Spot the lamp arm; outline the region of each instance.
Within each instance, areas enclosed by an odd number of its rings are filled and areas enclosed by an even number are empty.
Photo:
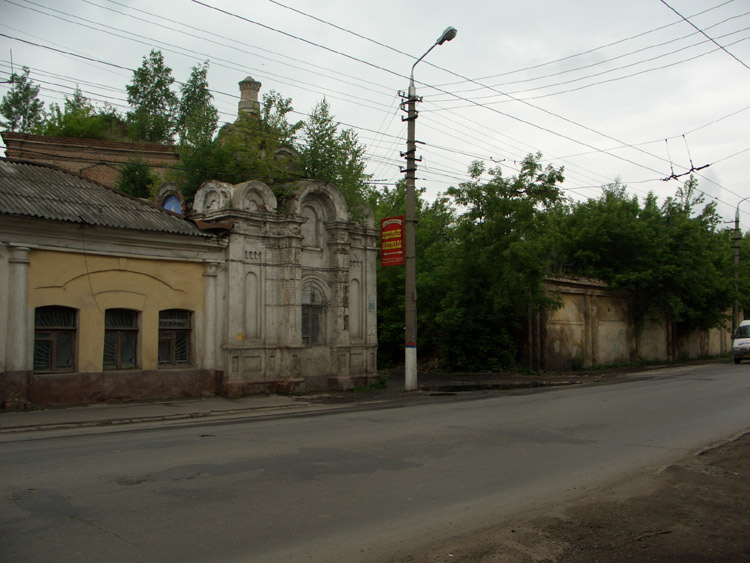
[[[412,66],[410,75],[409,92],[408,91],[409,96],[416,96],[416,90],[414,82],[414,71],[417,64],[423,60],[431,51],[434,47],[438,45],[438,42],[435,42]]]

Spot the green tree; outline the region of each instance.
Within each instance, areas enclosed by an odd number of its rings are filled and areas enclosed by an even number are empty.
[[[445,259],[454,243],[453,230],[455,226],[456,212],[448,197],[440,196],[430,203],[424,200],[424,190],[418,190],[416,196],[416,214],[419,226],[416,231],[417,273],[417,285],[419,289],[419,302],[418,327],[420,356],[423,362],[428,358],[438,358],[441,341],[441,334],[435,320],[440,309],[446,283],[452,278]],[[378,361],[381,368],[404,362],[404,266],[382,267],[378,265],[377,280],[378,310]],[[405,187],[402,179],[395,188],[381,188],[368,192],[368,204],[375,214],[378,224],[381,219],[405,214]]]
[[[174,79],[171,74],[171,69],[166,66],[161,51],[152,50],[148,57],[144,57],[142,64],[139,68],[135,70],[131,84],[127,86],[128,100],[133,110],[127,114],[129,135],[134,139],[158,143],[171,143],[175,125],[175,117],[178,101],[176,94],[171,89]]]
[[[381,267],[378,262],[377,271],[377,294],[378,312],[377,316],[378,332],[378,363],[380,367],[388,367],[403,362],[404,352],[404,295],[405,289],[404,266]],[[404,184],[403,180],[394,188],[383,187],[376,192],[371,192],[369,203],[375,214],[378,227],[381,219],[405,214]],[[421,262],[417,259],[417,267],[421,267]],[[418,205],[422,202],[417,194]]]
[[[175,175],[175,179],[182,183],[183,192],[189,199],[205,181],[212,179],[233,183],[254,179],[264,181],[282,198],[289,194],[282,187],[284,183],[301,177],[295,151],[291,141],[295,132],[302,124],[289,124],[286,115],[292,111],[291,100],[282,98],[278,93],[272,91],[264,95],[260,118],[243,112],[234,123],[223,126],[216,137],[210,140],[206,134],[191,143],[181,143],[179,150],[181,161],[180,168]],[[281,156],[282,152],[291,154],[291,158]],[[285,147],[291,150],[287,152],[280,150]]]
[[[335,122],[327,101],[323,99],[314,109],[303,126],[304,146],[302,150],[302,161],[305,175],[310,178],[331,182],[342,192],[351,211],[355,212],[367,201],[369,176],[365,172],[365,147],[359,143],[356,132],[351,129],[345,129],[339,132],[339,123]]]
[[[747,319],[750,318],[750,231],[748,232],[740,233],[739,250],[739,275],[738,283],[740,312],[745,311],[741,318]],[[734,256],[734,240],[732,240],[732,256]]]
[[[303,122],[299,121],[294,123],[289,122],[288,115],[293,111],[292,98],[285,98],[274,89],[263,95],[261,111],[261,120],[264,124],[267,130],[274,133],[277,138],[279,145],[283,146],[292,147],[296,147],[296,137],[298,132],[303,126]]]
[[[217,169],[222,171],[222,178],[234,183],[251,179],[257,179],[263,181],[272,186],[286,180],[294,179],[293,174],[287,169],[286,162],[276,158],[277,152],[282,146],[274,130],[266,127],[264,123],[253,116],[248,114],[242,114],[221,138],[215,157]]]
[[[213,97],[209,89],[207,80],[208,62],[205,62],[201,65],[197,65],[192,68],[191,74],[187,82],[181,86],[181,93],[176,120],[176,130],[180,145],[193,147],[209,143],[213,138],[218,126],[218,111],[212,104]]]
[[[217,162],[230,181],[237,182],[252,178],[264,181],[277,190],[277,195],[282,195],[279,186],[284,183],[301,177],[296,148],[290,140],[300,125],[288,123],[287,114],[292,111],[291,100],[283,98],[275,92],[271,92],[263,96],[260,118],[243,112],[233,124],[224,128],[220,134]]]
[[[180,157],[180,166],[176,174],[176,180],[182,184],[183,194],[190,199],[205,181],[219,177],[212,171],[216,165],[215,158],[217,147],[215,136],[218,125],[218,112],[212,102],[213,97],[209,89],[207,80],[208,62],[194,66],[188,80],[181,88],[181,95],[176,124],[179,141],[178,153]]]
[[[134,158],[121,166],[119,170],[119,175],[116,185],[116,189],[134,197],[143,198],[150,198],[159,179],[154,174],[150,165],[142,159],[138,158]]]
[[[705,204],[696,180],[693,176],[659,207],[654,195],[650,194],[641,205],[636,196],[628,196],[625,187],[617,183],[606,188],[600,198],[572,205],[569,215],[558,219],[562,222],[558,227],[561,237],[557,242],[555,254],[563,258],[558,265],[568,273],[601,279],[615,287],[628,290],[632,297],[637,319],[644,319],[646,315],[673,323],[678,329],[686,331],[715,327],[723,322],[734,295],[732,284],[731,247],[728,232],[718,230],[720,220],[714,203]]]
[[[719,326],[725,321],[734,296],[731,239],[728,231],[717,231],[722,220],[716,211],[716,202],[707,203],[701,211],[696,213],[696,208],[704,203],[703,195],[697,195],[698,180],[691,176],[677,193],[676,198],[667,200],[662,208],[667,246],[661,271],[662,277],[656,304],[665,314],[668,319],[684,331],[699,329],[703,330]]]
[[[571,204],[569,213],[564,216],[557,216],[559,223],[556,228],[562,237],[556,243],[554,270],[564,274],[568,273],[602,280],[619,285],[626,285],[631,289],[650,287],[658,264],[663,255],[661,216],[655,197],[650,196],[642,209],[637,197],[628,195],[626,187],[618,181],[604,187],[601,197]]]
[[[38,99],[40,86],[33,84],[29,77],[30,69],[24,66],[21,74],[12,73],[10,77],[11,90],[4,95],[0,107],[0,113],[5,119],[0,125],[9,131],[25,133],[32,133],[40,126],[44,119],[43,102]]]
[[[39,129],[41,135],[97,139],[109,139],[122,138],[121,130],[124,123],[113,107],[107,107],[98,111],[91,102],[83,94],[77,87],[72,98],[66,98],[63,108],[56,104],[52,104],[43,125]]]
[[[490,179],[481,181],[486,171],[481,163],[474,163],[470,170],[471,180],[449,189],[448,194],[464,212],[458,219],[454,233],[455,241],[446,257],[442,274],[444,293],[436,319],[443,362],[448,368],[471,370],[498,369],[513,366],[519,358],[519,348],[529,311],[551,306],[552,302],[544,290],[543,281],[548,271],[548,240],[546,232],[550,214],[563,201],[558,185],[563,179],[562,169],[540,165],[541,154],[526,156],[516,177],[504,178],[500,167],[487,170]]]

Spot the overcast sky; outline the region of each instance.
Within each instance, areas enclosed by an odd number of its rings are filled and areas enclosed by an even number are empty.
[[[750,94],[750,0],[515,0],[413,1],[307,0],[161,0],[0,0],[0,75],[6,80],[12,67],[28,66],[46,104],[63,102],[77,86],[97,104],[109,103],[127,112],[125,87],[149,50],[160,48],[177,81],[185,81],[194,65],[209,60],[209,82],[223,122],[235,120],[239,97],[238,82],[249,75],[262,83],[261,95],[272,89],[293,100],[295,119],[302,119],[326,96],[338,121],[355,129],[368,151],[368,171],[379,184],[392,184],[399,180],[406,133],[397,92],[407,90],[410,67],[450,25],[458,29],[455,40],[434,48],[415,70],[418,94],[423,97],[417,129],[421,157],[417,182],[431,197],[467,179],[467,166],[474,160],[499,163],[506,175],[516,174],[518,161],[531,152],[541,152],[545,163],[565,167],[565,193],[573,198],[599,197],[602,186],[620,178],[632,194],[643,197],[651,190],[661,198],[674,194],[682,180],[662,180],[710,164],[697,172],[700,189],[719,202],[719,212],[730,221],[740,200],[750,195]],[[750,199],[740,206],[744,230],[750,226]],[[1,84],[0,96],[10,87]]]

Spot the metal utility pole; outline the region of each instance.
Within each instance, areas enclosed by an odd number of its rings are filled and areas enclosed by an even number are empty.
[[[415,241],[416,219],[416,204],[415,189],[417,161],[422,159],[416,159],[416,146],[415,123],[417,118],[416,103],[421,100],[417,97],[414,81],[414,67],[435,47],[453,39],[458,31],[452,27],[448,27],[437,40],[412,66],[406,104],[407,108],[407,118],[401,118],[407,122],[407,151],[400,156],[406,158],[405,178],[406,184],[405,247],[405,390],[417,390],[417,315],[416,302],[417,298],[416,283],[416,246]]]

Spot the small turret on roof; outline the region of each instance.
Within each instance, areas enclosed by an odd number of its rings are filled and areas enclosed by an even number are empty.
[[[244,80],[240,81],[239,84],[241,94],[241,98],[238,104],[238,114],[247,113],[257,118],[260,116],[260,104],[258,100],[258,95],[261,85],[261,83],[255,80],[251,76],[247,76]]]

